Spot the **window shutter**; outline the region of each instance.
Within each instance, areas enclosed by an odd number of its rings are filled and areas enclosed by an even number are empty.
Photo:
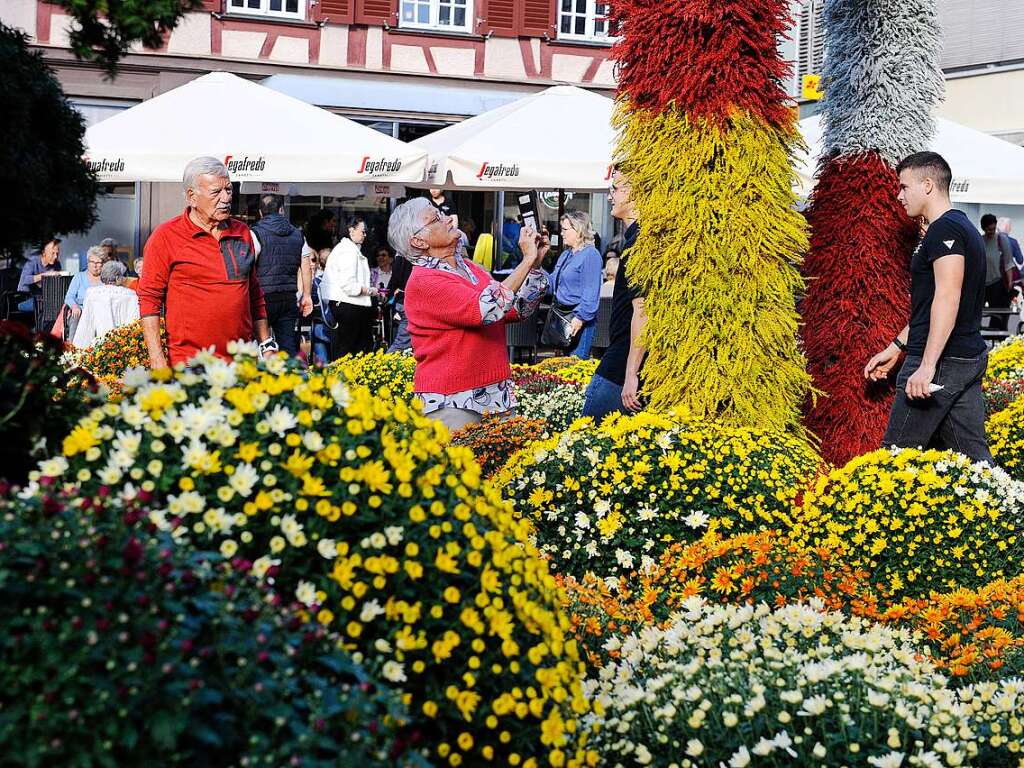
[[[520,33],[525,36],[554,36],[553,24],[555,0],[519,0],[522,4],[522,22],[520,26]]]
[[[319,4],[320,18],[322,19],[326,18],[333,23],[348,23],[352,21],[352,0],[321,0]]]
[[[476,7],[476,15],[484,20],[480,30],[481,34],[491,30],[496,36],[507,37],[516,36],[516,0],[477,0]]]
[[[378,25],[384,24],[397,25],[397,0],[354,0],[355,5],[354,20],[357,24]]]

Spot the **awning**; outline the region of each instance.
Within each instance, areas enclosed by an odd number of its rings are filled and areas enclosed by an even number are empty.
[[[262,85],[310,104],[329,109],[373,114],[414,113],[430,116],[447,116],[468,117],[483,113],[535,92],[535,89],[517,90],[486,85],[470,86],[441,82],[434,78],[420,82],[415,78],[405,77],[400,81],[365,77],[341,76],[331,77],[304,75],[280,74],[271,76],[262,81]]]
[[[225,162],[233,181],[281,182],[340,182],[375,183],[421,181],[425,171],[427,153],[354,121],[228,73],[215,72],[145,101],[86,130],[86,157],[103,182],[137,181],[180,182],[186,164],[197,156],[213,156]]]

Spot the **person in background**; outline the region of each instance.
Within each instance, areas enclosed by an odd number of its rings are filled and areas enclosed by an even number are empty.
[[[309,253],[302,231],[292,225],[284,215],[284,198],[278,195],[269,194],[261,197],[259,206],[260,220],[251,228],[256,256],[256,274],[265,298],[268,323],[279,347],[291,356],[298,355],[298,337],[296,329],[300,311],[304,318],[312,311],[311,287],[312,279],[312,262]],[[301,287],[301,295],[296,303],[296,278]]]
[[[898,200],[910,217],[928,221],[928,230],[911,257],[911,306],[909,322],[885,349],[872,357],[863,370],[866,379],[877,381],[887,378],[905,351],[906,358],[896,380],[896,393],[882,445],[903,448],[930,447],[962,453],[974,461],[994,462],[987,442],[982,381],[987,367],[988,353],[981,327],[987,280],[991,274],[991,259],[985,243],[964,213],[952,208],[949,195],[952,172],[946,160],[934,152],[922,152],[908,156],[898,165],[899,189]],[[994,216],[990,228],[995,234]]]
[[[132,270],[134,273],[135,277],[126,277],[123,282],[123,286],[137,292],[139,280],[142,273],[144,260],[142,256],[138,256],[132,263]]]
[[[119,261],[111,259],[104,263],[100,271],[101,284],[87,293],[81,317],[71,342],[77,347],[89,347],[111,330],[133,321],[139,318],[139,305],[137,293],[123,285],[127,268]]]
[[[140,281],[138,290],[143,329],[152,369],[166,368],[168,364],[161,341],[160,318],[162,306],[166,308],[166,329],[170,365],[185,363],[199,351],[211,347],[217,355],[230,360],[227,348],[231,341],[256,339],[261,357],[276,352],[277,346],[270,334],[263,295],[254,268],[255,251],[249,228],[241,221],[231,217],[232,187],[226,166],[215,157],[205,156],[190,160],[183,173],[183,185],[186,207],[182,214],[161,224],[148,239],[144,251],[146,267]]]
[[[392,259],[390,250],[386,247],[382,246],[376,250],[376,264],[371,270],[371,276],[370,280],[372,288],[382,296],[386,296],[389,292],[388,289],[392,275]]]
[[[396,253],[392,263],[392,275],[389,284],[389,303],[393,308],[391,327],[393,331],[391,344],[388,348],[388,353],[409,350],[412,346],[411,338],[408,329],[408,320],[404,305],[405,299],[405,290],[414,265],[400,253]]]
[[[61,239],[54,237],[44,243],[42,247],[28,259],[23,266],[17,288],[19,292],[28,293],[29,297],[17,304],[18,312],[31,313],[35,311],[35,302],[41,292],[41,283],[44,276],[59,274],[60,270]]]
[[[523,229],[520,246],[524,256],[522,264],[500,284],[479,265],[464,259],[459,245],[462,235],[453,221],[422,198],[415,198],[397,207],[389,220],[388,237],[391,247],[414,265],[405,290],[405,304],[416,363],[414,390],[423,404],[424,414],[445,424],[452,431],[480,421],[484,414],[508,414],[515,405],[506,341],[505,324],[533,315],[548,286],[547,276],[538,268],[549,247],[545,239],[532,230]]]
[[[602,280],[602,258],[594,244],[594,233],[589,215],[578,211],[569,211],[564,214],[560,221],[560,231],[562,240],[567,247],[558,258],[556,265],[548,275],[549,289],[554,295],[555,302],[563,308],[573,308],[571,331],[575,340],[571,355],[583,359],[588,359],[594,334]]]
[[[432,205],[444,216],[451,217],[457,230],[458,228],[458,218],[445,194],[444,190],[432,187],[429,191],[429,198]]]
[[[1015,266],[1019,272],[1024,269],[1024,253],[1021,248],[1019,241],[1012,235],[1012,220],[1007,217],[1000,217],[997,222],[997,231],[1005,235],[1010,243],[1012,253]]]
[[[323,297],[322,285],[324,270],[332,248],[324,248],[315,254],[312,287],[313,311],[310,316],[310,359],[316,364],[322,366],[329,364],[330,342],[329,329],[336,326],[332,318],[330,327],[327,322],[331,317],[329,311],[326,307],[326,301]]]
[[[606,257],[603,273],[603,281],[601,289],[601,298],[607,298],[612,297],[614,290],[615,279],[620,261],[617,251],[613,249],[609,249],[614,255]]]
[[[321,289],[325,291],[331,313],[338,326],[332,333],[331,359],[335,360],[344,355],[371,352],[372,344],[372,311],[370,272],[368,261],[361,251],[361,246],[365,239],[367,229],[365,219],[355,215],[347,224],[347,234],[329,254]]]
[[[72,280],[65,297],[65,305],[70,308],[66,331],[66,338],[74,338],[77,324],[82,314],[87,292],[101,284],[100,274],[102,266],[110,260],[109,250],[100,245],[90,247],[87,251],[87,271],[77,273]]]
[[[324,248],[333,248],[337,241],[337,215],[329,209],[320,209],[309,217],[304,228],[305,241],[314,252],[318,252]]]
[[[635,207],[631,199],[630,180],[616,168],[609,194],[612,216],[622,221],[626,228],[623,238],[621,255],[616,273],[609,327],[609,345],[587,389],[582,415],[592,417],[597,423],[610,413],[638,411],[642,408],[639,393],[639,377],[646,351],[642,341],[647,319],[643,293],[627,279],[628,251],[636,241],[639,231]]]
[[[1007,235],[997,232],[997,218],[991,214],[985,214],[981,219],[981,225],[986,254],[986,276],[985,301],[990,308],[1009,309],[1012,294],[1014,263],[1012,248]],[[1006,330],[1008,319],[1006,315],[998,315],[990,317],[990,328],[997,330]]]

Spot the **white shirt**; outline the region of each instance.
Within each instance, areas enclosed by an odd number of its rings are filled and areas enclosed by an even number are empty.
[[[138,319],[140,314],[137,294],[130,289],[122,286],[103,284],[92,288],[87,292],[82,313],[72,343],[77,347],[89,347],[111,330]]]
[[[370,283],[370,269],[367,260],[357,245],[350,239],[345,237],[335,246],[328,257],[321,286],[321,293],[327,300],[369,307],[372,303],[369,295]],[[366,295],[361,295],[366,288]]]

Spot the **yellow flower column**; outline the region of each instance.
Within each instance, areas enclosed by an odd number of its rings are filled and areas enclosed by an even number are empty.
[[[794,298],[805,288],[797,268],[807,245],[805,220],[795,209],[790,158],[797,139],[794,113],[788,108],[781,82],[788,69],[777,54],[776,37],[788,29],[787,3],[782,0],[676,0],[657,4],[623,0],[612,4],[623,35],[614,53],[620,64],[618,161],[630,179],[640,224],[640,236],[630,255],[627,274],[646,294],[648,355],[644,368],[644,389],[650,408],[661,412],[684,405],[694,417],[729,425],[800,431],[800,409],[809,392],[809,378],[797,343],[798,319]]]

